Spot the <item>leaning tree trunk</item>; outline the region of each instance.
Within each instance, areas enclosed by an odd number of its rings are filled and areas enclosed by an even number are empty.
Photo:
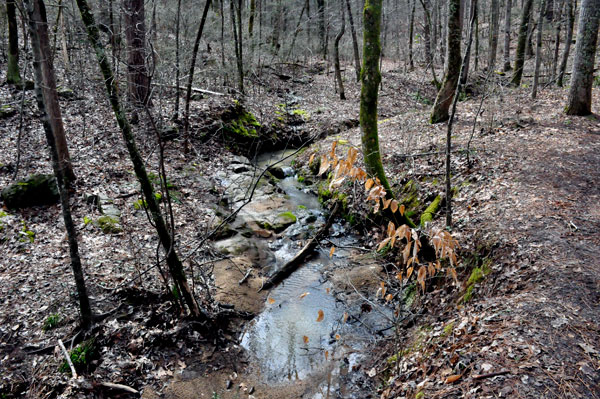
[[[503,71],[506,72],[511,69],[510,58],[510,52],[511,30],[511,20],[512,4],[512,0],[506,0],[505,20],[504,31],[504,49],[503,53],[504,59]]]
[[[138,150],[130,123],[126,117],[118,95],[117,82],[106,56],[105,48],[100,40],[99,32],[92,13],[86,0],[77,0],[77,4],[91,44],[95,51],[100,69],[102,73],[110,103],[120,128],[133,165],[136,176],[139,182],[153,223],[166,256],[166,261],[172,278],[179,293],[193,316],[202,322],[209,323],[211,318],[199,307],[189,286],[186,278],[182,263],[176,251],[174,239],[166,224],[145,167],[144,161]]]
[[[488,58],[488,70],[493,71],[495,67],[496,61],[496,55],[498,42],[499,28],[499,0],[491,0],[490,11],[490,25],[488,45],[489,49]]]
[[[128,60],[127,65],[128,89],[129,97],[135,107],[141,107],[148,103],[150,91],[150,77],[146,65],[146,48],[145,43],[146,37],[144,0],[124,0],[125,30],[126,35]]]
[[[563,81],[566,70],[569,55],[572,41],[573,37],[574,23],[575,18],[574,1],[576,0],[567,0],[567,15],[568,21],[566,31],[566,38],[560,65],[558,73],[557,84],[561,88],[563,85]]]
[[[335,38],[334,45],[334,63],[336,80],[338,84],[339,93],[341,101],[346,99],[344,89],[341,73],[340,63],[339,56],[339,43],[345,32],[344,0],[340,0],[341,10],[341,27],[338,33]]]
[[[446,69],[442,85],[437,95],[432,111],[430,119],[430,123],[440,123],[448,120],[449,116],[449,111],[459,78],[461,63],[461,31],[460,4],[460,0],[448,0],[447,46]]]
[[[16,9],[15,0],[6,0],[6,7],[8,23],[8,57],[7,64],[6,83],[19,85],[21,81],[19,67],[19,58],[18,35],[18,29],[16,15]]]
[[[531,7],[532,9],[533,0],[524,0],[524,2],[521,19],[515,59],[515,65],[512,78],[511,79],[511,85],[520,86],[523,73],[523,68],[525,60],[525,53],[528,37],[528,32],[530,23]]]
[[[568,99],[565,111],[568,115],[587,115],[591,113],[592,91],[594,76],[594,66],[598,33],[600,18],[600,0],[582,0],[579,18],[573,69]]]
[[[543,33],[543,24],[545,17],[546,0],[542,0],[539,16],[538,24],[538,28],[536,40],[536,52],[535,65],[531,96],[533,100],[537,97],[537,93],[539,78],[539,73],[541,62],[542,41]]]
[[[186,90],[184,120],[184,153],[189,153],[189,118],[190,106],[195,67],[200,42],[210,6],[212,0],[206,0],[201,19],[195,40],[192,55],[186,88]],[[225,27],[223,21],[224,15],[223,10],[221,7],[221,19],[222,23],[221,28]],[[221,33],[221,44],[223,47],[223,29]],[[224,56],[224,50],[220,53]],[[222,5],[224,0],[220,0]]]
[[[78,249],[77,232],[71,214],[69,192],[66,181],[69,171],[64,169],[64,163],[61,163],[57,146],[56,136],[62,134],[54,130],[58,125],[62,126],[62,118],[57,103],[57,95],[54,72],[50,59],[50,49],[45,6],[42,0],[25,0],[29,21],[29,28],[34,59],[34,71],[36,99],[51,155],[51,159],[59,190],[63,218],[67,234],[70,256],[70,261],[74,276],[78,297],[82,328],[86,329],[91,326],[93,318]]]
[[[460,75],[460,85],[466,85],[468,78],[470,69],[472,46],[468,46],[465,52],[462,64]],[[472,24],[473,31],[475,31],[474,27],[477,25],[478,13],[478,0],[471,0],[470,5],[470,12],[469,21],[473,21]],[[473,35],[471,33],[471,41]],[[460,89],[458,92],[460,93]]]
[[[35,4],[40,10],[34,16],[35,21],[42,21],[29,29],[30,33],[35,27],[35,33],[39,36],[40,54],[39,62],[43,72],[43,88],[48,90],[44,94],[44,105],[52,131],[61,169],[65,178],[65,183],[68,186],[76,179],[70,158],[56,87],[55,75],[50,55],[51,53],[47,22],[44,4]],[[36,10],[32,9],[27,11],[33,12]],[[30,3],[31,8],[34,4]]]
[[[361,71],[360,62],[360,57],[357,37],[350,3],[350,0],[346,0],[346,4],[348,12],[348,18],[351,32],[353,48],[353,52],[355,64],[355,68],[356,78],[357,82],[360,81],[360,69]]]

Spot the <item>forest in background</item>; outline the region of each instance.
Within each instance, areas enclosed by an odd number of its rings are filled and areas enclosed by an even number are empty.
[[[0,333],[1,397],[339,398],[522,397],[599,397],[599,360],[597,255],[600,243],[599,180],[596,57],[600,7],[599,0],[293,0],[168,1],[4,0],[0,21],[0,184],[3,208],[0,212],[0,291],[3,297]]]

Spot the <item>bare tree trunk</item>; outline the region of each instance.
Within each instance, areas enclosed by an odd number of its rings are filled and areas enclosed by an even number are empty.
[[[488,64],[488,70],[493,71],[495,67],[498,40],[499,28],[499,0],[491,0],[490,11],[490,25],[489,38],[488,45],[489,43]]]
[[[467,61],[466,56],[459,65],[458,83],[455,89],[455,93],[453,97],[450,114],[448,120],[446,136],[445,167],[445,184],[446,206],[446,226],[449,230],[452,226],[452,204],[451,163],[452,135],[453,124],[456,112],[459,94],[461,90],[461,86],[462,74]],[[472,42],[475,19],[477,15],[477,12],[471,14],[467,44],[467,48],[466,53],[469,53]],[[472,0],[471,5],[475,11],[477,9],[477,0]]]
[[[592,91],[594,76],[594,67],[600,18],[600,0],[582,0],[580,10],[576,43],[575,55],[568,99],[565,111],[567,115],[587,115],[591,113]]]
[[[360,56],[357,37],[355,28],[353,18],[350,2],[350,0],[345,0],[347,8],[350,27],[352,39],[354,60],[355,62],[355,68],[356,78],[357,82],[360,81],[360,73],[361,69],[360,64]]]
[[[567,17],[568,19],[566,31],[565,48],[564,46],[561,62],[559,68],[557,81],[557,85],[562,88],[563,84],[563,81],[567,65],[571,45],[573,38],[574,23],[575,17],[575,13],[574,0],[567,0]]]
[[[180,97],[179,86],[180,88],[180,27],[181,5],[181,0],[177,0],[176,23],[176,38],[175,36],[176,44],[175,42],[176,48],[176,95],[174,116],[173,119],[177,121],[179,119]]]
[[[539,71],[541,63],[542,40],[543,34],[543,24],[545,16],[546,10],[546,0],[542,0],[539,16],[538,24],[538,28],[536,42],[536,51],[535,68],[534,72],[532,90],[531,95],[532,99],[536,99],[537,95],[538,84],[539,78]]]
[[[465,85],[468,79],[470,68],[472,47],[470,45],[467,49],[463,58],[461,76],[460,84]],[[478,15],[478,0],[471,0],[470,7],[470,14],[469,19],[474,25],[477,23]]]
[[[447,56],[444,80],[435,100],[430,120],[431,123],[439,123],[448,120],[449,116],[448,112],[458,83],[461,65],[461,32],[460,9],[460,0],[448,0],[447,47]]]
[[[436,87],[438,87],[439,83],[435,72],[434,63],[431,46],[431,26],[432,26],[430,10],[430,4],[429,0],[420,0],[421,4],[423,8],[424,14],[424,28],[425,54],[426,62],[431,70],[433,79],[433,82]]]
[[[557,10],[553,11],[553,19],[552,21],[555,33],[555,43],[552,65],[552,78],[554,82],[556,79],[556,75],[558,64],[558,60],[560,51],[561,31],[563,23],[562,22],[562,12],[564,4],[562,0],[557,3],[551,2],[557,6]],[[549,7],[551,5],[549,2]]]
[[[523,73],[523,68],[525,60],[525,53],[531,16],[531,12],[533,0],[524,0],[523,10],[522,12],[517,46],[515,60],[515,66],[511,80],[511,84],[515,86],[520,86]]]
[[[256,0],[250,0],[250,9],[248,21],[248,28],[249,38],[253,37],[254,26],[254,22],[256,11]]]
[[[416,4],[416,0],[412,0],[411,10],[409,19],[409,23],[408,46],[409,67],[410,71],[414,69],[413,51],[414,33],[414,19]],[[411,0],[408,0],[409,4]]]
[[[128,88],[129,96],[135,107],[141,107],[148,103],[150,91],[150,78],[146,64],[146,57],[147,53],[145,44],[146,34],[145,21],[144,0],[124,0],[123,4],[125,17],[125,30],[127,43],[128,61],[127,65],[128,71]]]
[[[237,6],[235,4],[235,0],[230,0],[230,11],[235,50],[237,71],[238,77],[238,89],[243,96],[244,92],[244,86],[243,81],[244,77],[243,72],[242,43],[241,30],[241,25],[239,24],[241,17],[241,0],[239,2]]]
[[[322,55],[322,59],[326,61],[327,53],[327,41],[326,37],[327,35],[326,31],[325,16],[325,0],[317,0],[317,8],[318,22],[319,36],[320,50]]]
[[[506,72],[511,69],[510,58],[510,52],[511,30],[511,20],[512,4],[512,0],[506,0],[505,20],[504,31],[504,62],[503,71]]]
[[[148,176],[143,159],[138,150],[132,130],[120,102],[118,94],[117,83],[111,67],[107,60],[104,47],[100,40],[97,26],[86,0],[77,0],[77,4],[91,44],[95,51],[100,68],[102,72],[108,96],[116,118],[119,125],[134,168],[135,173],[141,187],[151,217],[163,248],[170,274],[180,295],[181,295],[191,314],[206,325],[210,323],[210,317],[198,305],[188,284],[182,264],[175,248],[174,236],[166,224],[156,198],[152,184]]]
[[[340,63],[339,56],[339,43],[345,32],[344,0],[340,0],[341,22],[341,26],[340,30],[336,36],[334,43],[334,60],[335,74],[338,85],[339,93],[341,101],[346,99],[344,89],[341,73]]]
[[[301,29],[300,27],[301,25],[303,16],[306,9],[307,2],[304,2],[304,4],[300,13],[293,35],[292,41],[287,53],[286,59],[290,59],[291,56],[296,42],[297,37]]]
[[[19,85],[21,81],[19,67],[19,58],[18,35],[18,30],[16,14],[15,0],[6,0],[6,7],[8,23],[8,39],[9,43],[8,50],[8,57],[6,79],[6,83]]]
[[[189,153],[189,114],[191,97],[192,87],[195,69],[195,65],[200,42],[202,35],[211,1],[212,0],[206,0],[205,5],[195,40],[190,65],[186,90],[184,120],[184,153]],[[223,15],[222,11],[220,15]]]
[[[68,238],[71,265],[74,275],[78,296],[82,328],[86,329],[90,327],[93,321],[93,317],[90,304],[78,249],[77,232],[71,214],[69,193],[67,185],[70,171],[66,170],[59,154],[56,137],[64,135],[64,131],[55,131],[58,126],[62,127],[62,119],[58,105],[54,72],[50,57],[50,46],[47,27],[47,20],[45,6],[42,0],[26,0],[25,5],[28,12],[31,41],[34,58],[34,70],[37,102],[47,141],[50,150],[53,169],[58,184],[63,218]]]

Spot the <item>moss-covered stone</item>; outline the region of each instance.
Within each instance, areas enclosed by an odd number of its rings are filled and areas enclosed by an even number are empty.
[[[54,175],[36,174],[30,176],[26,179],[14,183],[4,188],[0,195],[4,203],[7,208],[24,208],[32,206],[56,204],[59,199],[58,187],[55,180]]]
[[[103,215],[96,220],[95,223],[105,234],[116,234],[122,232],[122,229],[119,223],[118,219],[115,218],[108,215]]]
[[[10,105],[3,105],[1,106],[0,107],[0,119],[3,118],[7,118],[16,114],[17,112],[16,108]]]

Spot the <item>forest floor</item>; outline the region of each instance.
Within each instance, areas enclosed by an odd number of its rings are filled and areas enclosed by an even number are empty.
[[[367,397],[476,398],[498,397],[539,398],[600,397],[600,261],[600,120],[596,117],[568,117],[562,113],[567,91],[547,86],[531,101],[527,88],[506,88],[503,78],[495,75],[486,92],[474,93],[459,103],[454,135],[453,184],[458,188],[454,201],[454,234],[465,257],[458,274],[462,283],[455,286],[448,280],[418,298],[419,317],[403,329],[400,339],[381,339],[378,349],[363,359],[361,369]],[[80,244],[90,293],[97,314],[118,309],[95,329],[97,350],[80,384],[69,383],[67,375],[57,371],[64,358],[54,349],[60,337],[68,347],[78,320],[67,247],[59,206],[6,210],[0,220],[0,375],[0,393],[11,398],[27,393],[28,397],[127,397],[126,393],[100,384],[110,382],[160,392],[185,373],[212,379],[226,378],[244,366],[235,338],[243,321],[223,326],[219,348],[201,338],[190,322],[182,318],[166,299],[155,265],[156,239],[143,211],[135,207],[139,194],[119,132],[102,93],[100,81],[73,86],[76,97],[63,100],[63,115],[78,179],[73,200],[74,217],[80,229]],[[429,109],[436,91],[423,80],[424,71],[405,73],[385,63],[380,108],[380,141],[385,169],[395,183],[418,178],[423,199],[443,192],[443,154],[446,126],[428,124]],[[209,246],[198,247],[216,222],[215,205],[223,198],[214,177],[235,160],[217,135],[195,145],[191,156],[182,154],[178,141],[169,142],[165,153],[168,176],[176,192],[175,215],[179,246],[189,268],[199,274],[197,291],[212,312],[221,311],[208,298],[212,288],[211,270],[199,266],[219,257]],[[334,140],[360,145],[360,130],[357,126],[359,89],[347,69],[346,101],[337,100],[332,75],[295,71],[293,80],[266,79],[251,86],[246,104],[264,126],[276,122],[281,105],[290,103],[310,116],[301,127],[308,135],[330,133],[306,153],[325,152]],[[25,103],[19,179],[31,173],[51,171],[31,91]],[[0,188],[12,182],[15,170],[19,112],[0,119]],[[88,196],[104,194],[121,210],[121,231],[105,235],[92,221],[102,216]],[[200,131],[212,112],[231,101],[231,97],[209,97],[193,104],[193,126]],[[142,139],[152,132],[141,122],[137,134],[152,171],[157,169],[157,152],[152,140]],[[464,300],[473,260],[487,272],[471,286],[472,299]],[[18,110],[19,93],[3,85],[0,96]],[[173,398],[198,397],[198,392],[167,391]],[[161,98],[155,106],[159,110],[170,109],[172,103]],[[297,386],[284,397],[305,397]],[[257,389],[253,397],[279,397]],[[441,211],[433,225],[442,226],[444,215]],[[56,314],[56,325],[43,327]],[[372,238],[364,243],[372,247],[378,243]],[[398,362],[387,361],[396,351]],[[373,228],[375,238],[383,231]]]

